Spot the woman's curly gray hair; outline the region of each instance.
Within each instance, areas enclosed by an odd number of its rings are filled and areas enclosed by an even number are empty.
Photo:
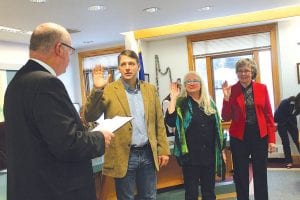
[[[257,66],[256,62],[252,59],[248,58],[244,58],[240,59],[238,62],[237,60],[236,67],[235,66],[236,74],[240,68],[245,66],[249,66],[251,69],[252,75],[251,79],[252,77],[252,80],[256,79],[257,73]]]

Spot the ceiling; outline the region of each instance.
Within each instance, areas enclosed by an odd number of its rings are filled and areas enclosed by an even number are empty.
[[[38,24],[45,22],[54,22],[60,24],[69,29],[80,31],[72,34],[72,45],[77,48],[83,48],[120,43],[124,42],[124,37],[121,33],[131,31],[187,22],[214,18],[282,7],[300,4],[300,0],[253,0],[249,1],[237,0],[144,0],[49,0],[45,3],[31,3],[30,0],[0,0],[0,26],[4,26],[14,28],[30,31],[34,29]],[[0,41],[6,41],[22,43],[29,43],[29,35],[20,34],[5,32],[0,32]],[[103,11],[89,11],[88,7],[94,5],[103,5],[107,8]],[[154,13],[147,13],[142,10],[150,7],[158,7],[160,12]],[[212,6],[211,10],[205,11],[200,9],[207,6]]]

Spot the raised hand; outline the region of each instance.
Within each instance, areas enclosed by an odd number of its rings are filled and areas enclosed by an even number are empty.
[[[171,83],[170,86],[170,102],[168,108],[168,113],[170,113],[170,114],[174,112],[176,107],[176,101],[180,93],[180,88],[179,88],[177,83]]]
[[[224,96],[224,100],[228,101],[231,94],[231,86],[229,86],[227,81],[224,81],[223,85],[222,83],[222,88]]]
[[[175,82],[174,82],[170,84],[170,97],[171,99],[175,99],[176,100],[180,93],[180,88],[179,88],[177,83]]]
[[[92,77],[93,79],[94,87],[100,89],[98,88],[102,89],[108,84],[110,76],[110,73],[107,78],[104,78],[104,67],[101,65],[96,65],[94,69],[92,71]]]

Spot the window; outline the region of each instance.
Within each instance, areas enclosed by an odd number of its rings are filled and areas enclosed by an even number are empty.
[[[117,63],[117,58],[119,53],[114,53],[112,54],[102,55],[90,57],[87,57],[83,59],[83,75],[85,87],[85,92],[88,97],[93,85],[92,74],[92,70],[95,66],[100,64],[104,66],[105,68],[105,72],[104,77],[106,77],[109,75],[107,74],[112,74],[112,81],[120,77],[119,73],[117,69],[118,64]]]
[[[222,83],[226,80],[231,85],[237,82],[238,81],[235,70],[235,64],[239,59],[244,58],[250,58],[253,56],[251,55],[244,55],[240,56],[234,56],[217,58],[213,58],[213,71],[214,81],[213,85],[215,100],[218,109],[221,114],[221,110],[223,102],[223,98]]]
[[[110,81],[117,80],[120,76],[120,75],[117,69],[117,57],[122,50],[124,50],[124,46],[118,46],[120,47],[116,47],[105,49],[95,50],[84,52],[80,52],[78,55],[79,59],[80,75],[81,83],[82,99],[82,103],[84,104],[87,96],[88,96],[93,86],[92,75],[92,70],[96,64],[100,64],[104,66],[105,70],[106,76],[110,73],[111,77]]]
[[[198,72],[207,83],[210,94],[216,102],[218,110],[221,112],[223,99],[223,95],[221,85],[226,79],[231,85],[237,82],[237,77],[235,71],[235,63],[241,58],[253,58],[256,62],[258,66],[258,75],[256,79],[257,82],[261,82],[267,85],[272,107],[274,112],[274,106],[278,105],[280,96],[278,82],[278,73],[277,60],[271,58],[276,58],[276,34],[276,24],[269,24],[271,25],[266,25],[229,30],[203,34],[188,36],[188,46],[190,70],[194,70]],[[264,74],[264,76],[260,76],[260,74]]]

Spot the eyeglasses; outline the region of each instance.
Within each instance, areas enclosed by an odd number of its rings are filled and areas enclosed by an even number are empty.
[[[61,42],[62,45],[68,47],[71,51],[70,50],[70,55],[74,54],[74,53],[76,49],[69,45],[65,43]]]
[[[192,84],[196,84],[200,83],[200,81],[195,79],[193,80],[187,80],[183,83],[190,85]]]
[[[238,70],[237,73],[241,74],[245,73],[243,74],[250,74],[251,72],[251,70]]]

